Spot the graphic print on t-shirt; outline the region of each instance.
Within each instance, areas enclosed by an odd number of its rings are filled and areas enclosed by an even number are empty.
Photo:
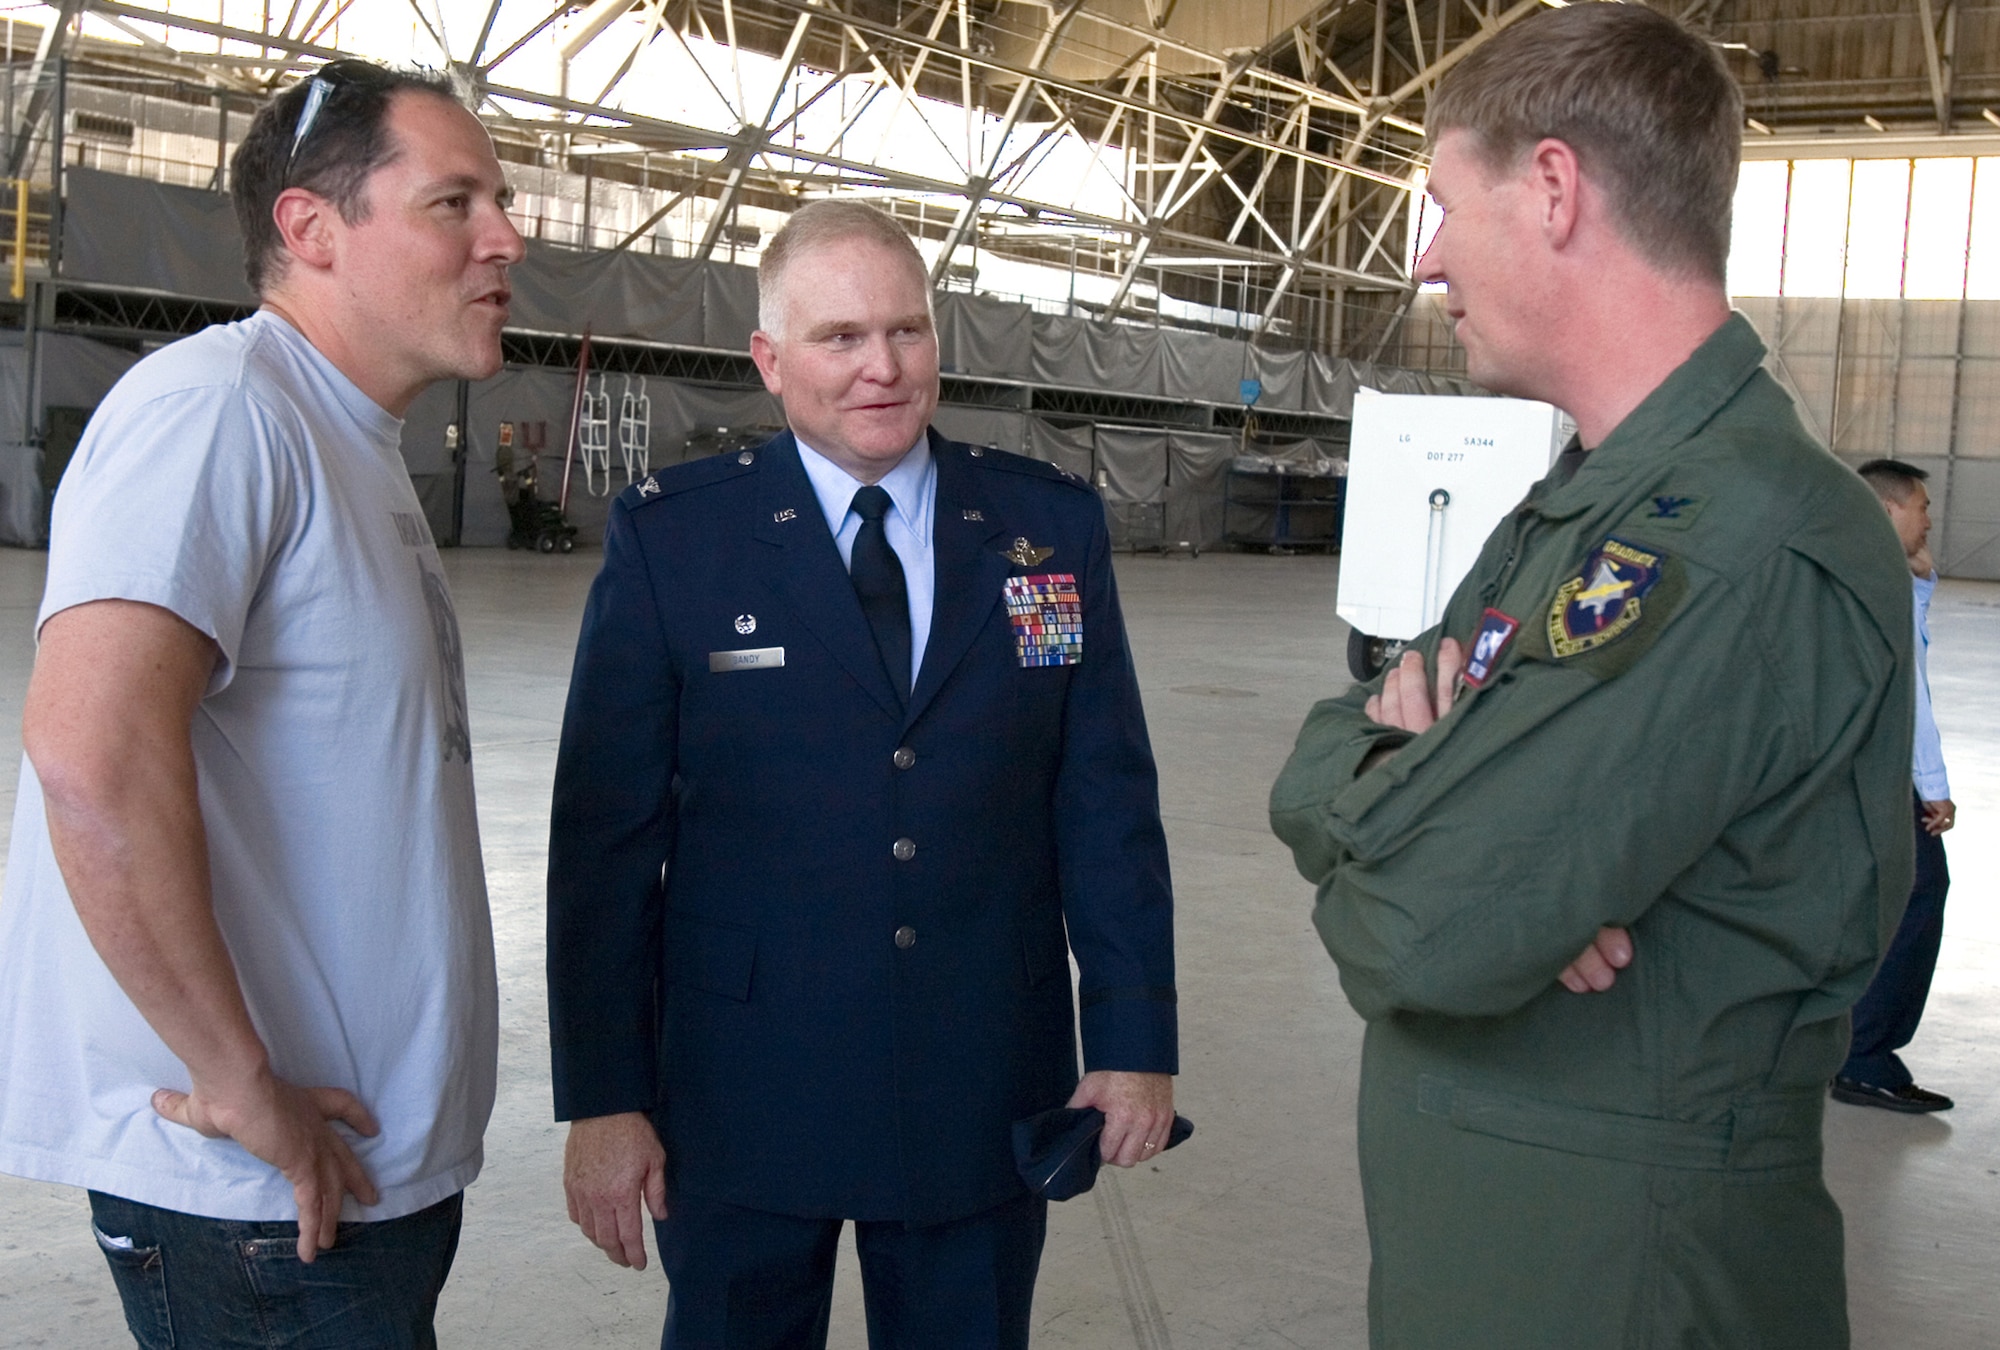
[[[425,557],[419,556],[418,563],[437,651],[439,676],[442,683],[443,727],[441,757],[447,764],[456,756],[469,765],[471,752],[463,654],[455,613],[443,577],[431,567]]]

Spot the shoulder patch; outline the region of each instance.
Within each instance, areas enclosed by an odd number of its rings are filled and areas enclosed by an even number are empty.
[[[1577,656],[1609,643],[1639,623],[1645,598],[1660,581],[1665,557],[1609,536],[1585,561],[1580,573],[1559,586],[1547,613],[1546,630],[1550,653],[1558,660]]]
[[[758,457],[755,453],[746,451],[741,454],[718,455],[679,464],[658,471],[632,484],[620,493],[618,500],[629,510],[703,487],[743,477],[753,471]]]
[[[966,448],[966,453],[973,462],[985,467],[1061,483],[1088,492],[1094,492],[1087,480],[1054,464],[990,447],[972,446]]]

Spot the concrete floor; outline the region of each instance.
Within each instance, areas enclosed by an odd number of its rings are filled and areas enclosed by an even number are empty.
[[[1332,615],[1335,563],[1324,558],[1210,557],[1122,560],[1119,570],[1158,757],[1177,891],[1183,1055],[1178,1104],[1200,1127],[1186,1148],[1055,1209],[1036,1307],[1036,1344],[1049,1350],[1365,1346],[1366,1241],[1353,1156],[1353,1103],[1360,1028],[1307,921],[1309,893],[1265,825],[1265,795],[1309,703],[1344,684],[1344,630]],[[654,1346],[666,1293],[655,1268],[639,1275],[611,1266],[567,1224],[559,1182],[561,1135],[549,1118],[542,968],[542,884],[548,790],[570,655],[594,559],[474,551],[446,555],[466,641],[483,834],[499,948],[503,1072],[483,1176],[469,1193],[464,1239],[439,1318],[447,1346]],[[1856,1346],[1962,1350],[2000,1345],[2000,1299],[1991,1255],[2000,1241],[2000,945],[2000,910],[1994,905],[2000,810],[2000,584],[1945,583],[1933,611],[1933,686],[1964,826],[1948,838],[1956,884],[1931,1010],[1909,1059],[1922,1082],[1958,1097],[1954,1113],[1921,1119],[1834,1105],[1828,1117],[1829,1179],[1847,1215]],[[110,1346],[129,1342],[78,1192],[0,1177],[0,1346]],[[11,819],[20,709],[44,557],[0,549],[0,813],[0,842]],[[834,1345],[849,1350],[864,1344],[850,1256],[836,1303]]]

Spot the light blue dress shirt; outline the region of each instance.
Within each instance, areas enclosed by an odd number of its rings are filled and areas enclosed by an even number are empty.
[[[1928,685],[1927,658],[1930,643],[1927,621],[1929,605],[1938,580],[1934,571],[1928,578],[1913,578],[1913,609],[1915,629],[1915,649],[1918,672],[1916,684],[1916,714],[1913,759],[1913,784],[1917,794],[1923,801],[1942,801],[1950,799],[1950,791]]]
[[[911,653],[910,687],[914,688],[927,644],[935,597],[933,530],[936,488],[936,467],[926,439],[921,441],[879,482],[892,498],[893,509],[883,518],[886,538],[902,565],[910,609]],[[851,567],[851,552],[862,518],[851,509],[852,497],[863,484],[799,439],[800,460],[811,482],[844,564]]]

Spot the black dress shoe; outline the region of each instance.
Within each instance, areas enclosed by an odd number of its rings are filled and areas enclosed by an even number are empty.
[[[1951,1109],[1955,1102],[1947,1096],[1930,1091],[1912,1084],[1896,1089],[1867,1084],[1854,1079],[1835,1077],[1831,1087],[1831,1095],[1835,1100],[1850,1104],[1874,1107],[1904,1113],[1927,1113]]]

